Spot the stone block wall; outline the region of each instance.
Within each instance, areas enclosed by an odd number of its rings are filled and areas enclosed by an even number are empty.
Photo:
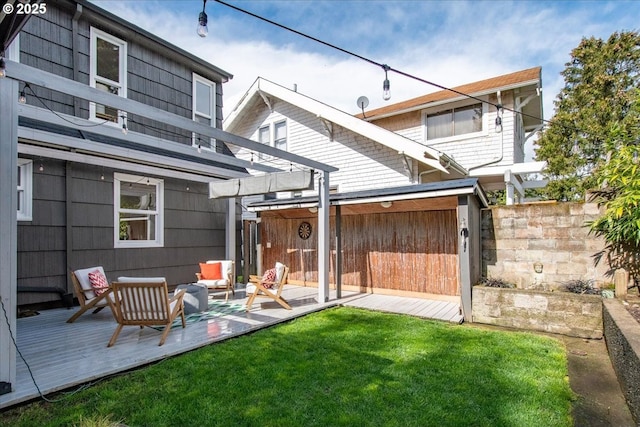
[[[472,321],[480,323],[520,329],[537,331],[593,339],[599,339],[603,337],[602,299],[599,295],[582,295],[565,292],[552,292],[521,289],[505,289],[480,286],[474,286],[472,292]]]
[[[636,422],[640,427],[640,332],[637,321],[630,314],[620,301],[614,299],[604,300],[604,309],[603,318],[605,337],[610,358],[631,412]]]
[[[503,279],[515,284],[520,288],[529,288],[549,290],[559,289],[565,281],[576,279],[593,279],[598,287],[613,282],[613,277],[608,274],[608,266],[605,259],[596,266],[594,255],[604,248],[604,241],[588,234],[589,229],[585,226],[586,222],[597,218],[602,214],[597,205],[592,203],[559,203],[552,202],[507,206],[495,206],[482,211],[482,236],[483,276]],[[542,266],[542,273],[537,273],[534,269],[536,262]]]

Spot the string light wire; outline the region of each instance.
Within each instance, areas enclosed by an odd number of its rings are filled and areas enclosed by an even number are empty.
[[[381,68],[386,71],[393,72],[404,77],[418,81],[446,91],[449,91],[459,95],[465,97],[493,106],[497,108],[498,104],[480,98],[430,81],[378,62],[349,50],[343,48],[302,32],[249,11],[221,0],[212,0],[218,3],[242,13],[246,14],[260,20],[318,43],[356,58]],[[551,121],[519,111],[502,106],[499,107],[504,111],[509,111],[527,117],[542,121],[544,123],[551,123]]]

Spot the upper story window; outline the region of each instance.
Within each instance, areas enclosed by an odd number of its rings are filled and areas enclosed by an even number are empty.
[[[90,31],[90,86],[123,97],[127,96],[126,70],[127,46],[126,42],[92,27]],[[104,120],[122,125],[126,115],[111,107],[91,102],[90,107],[90,119]]]
[[[215,127],[216,113],[215,99],[216,89],[215,83],[193,73],[193,120],[209,126]],[[201,149],[216,150],[216,144],[215,139],[207,136],[193,133],[193,145]]]
[[[452,137],[479,132],[483,131],[483,107],[482,103],[450,109],[433,114],[427,114],[426,118],[427,136],[427,140]]]
[[[281,150],[287,150],[287,134],[286,121],[282,121],[274,124],[274,147]]]
[[[164,215],[163,206],[163,180],[139,176],[114,173],[114,239],[116,248],[122,248],[159,247],[163,246],[163,219]]]
[[[18,158],[17,165],[17,221],[32,221],[32,186],[33,164],[32,160]]]
[[[258,133],[258,140],[260,143],[268,145],[281,150],[287,150],[287,131],[286,120],[281,121],[266,125],[259,128]],[[266,156],[262,154],[258,158],[263,158]]]

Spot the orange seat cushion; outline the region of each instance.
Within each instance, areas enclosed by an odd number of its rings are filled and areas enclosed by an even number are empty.
[[[214,263],[210,264],[204,263],[200,263],[201,278],[205,280],[219,280],[223,278],[222,271],[222,267],[221,263]]]

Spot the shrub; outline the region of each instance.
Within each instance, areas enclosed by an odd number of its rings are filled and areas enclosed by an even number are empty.
[[[501,288],[515,288],[516,286],[515,284],[511,283],[499,278],[482,278],[478,284],[479,285],[488,287]]]
[[[579,294],[592,294],[597,295],[601,293],[600,289],[594,288],[593,285],[593,280],[575,279],[563,283],[564,289],[569,292]]]

